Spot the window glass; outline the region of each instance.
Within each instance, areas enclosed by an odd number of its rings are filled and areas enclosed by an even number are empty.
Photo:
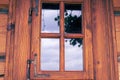
[[[65,33],[82,33],[82,13],[81,6],[82,8],[81,4],[65,4],[65,10],[64,14],[65,22],[64,27],[65,25]]]
[[[55,70],[56,71],[57,70],[58,72],[59,68],[59,39],[46,38],[42,38],[41,41],[41,70],[53,70],[51,71]]]
[[[82,39],[78,38],[74,38],[70,39],[65,39],[65,70],[67,71],[76,70],[74,71],[78,70],[76,71],[82,71],[83,69],[83,52],[82,43]]]
[[[56,19],[59,19],[59,11],[60,13],[59,8],[59,4],[47,3],[43,3],[42,6],[42,30],[41,28],[43,34],[44,33],[59,33],[59,28],[60,28],[58,24],[60,23],[56,22]]]

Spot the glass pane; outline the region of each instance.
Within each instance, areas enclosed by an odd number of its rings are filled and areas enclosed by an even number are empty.
[[[65,4],[65,10],[64,14],[65,22],[64,27],[65,25],[65,33],[82,33],[82,12],[81,8],[82,8],[81,4]]]
[[[58,24],[60,23],[56,22],[56,19],[59,19],[59,4],[47,3],[43,3],[42,6],[42,34],[43,32],[46,33],[59,33],[59,25]]]
[[[54,71],[52,70],[57,71],[59,70],[59,39],[46,38],[42,38],[41,41],[41,70],[51,70]]]
[[[78,38],[73,38],[71,39],[65,39],[65,70],[68,71],[83,71],[83,54],[82,43],[82,39]]]

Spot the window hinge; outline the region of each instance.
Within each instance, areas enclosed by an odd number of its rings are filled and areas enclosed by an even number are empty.
[[[38,10],[39,0],[29,0],[32,1],[30,3],[29,16],[28,23],[32,23],[32,14],[34,11],[37,17],[38,15]],[[35,7],[33,7],[33,4],[32,6],[33,1],[35,1]]]
[[[8,23],[7,30],[10,31],[15,29],[15,24],[11,23],[9,25]]]
[[[34,54],[34,59],[32,60],[33,59],[28,59],[27,62],[27,80],[30,80],[30,68],[31,64],[33,64],[35,68],[37,67],[35,67],[37,54]]]

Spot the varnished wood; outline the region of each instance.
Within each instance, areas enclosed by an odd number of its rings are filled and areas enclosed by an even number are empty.
[[[0,75],[5,74],[4,72],[5,68],[5,62],[1,62],[0,60]]]
[[[40,36],[42,38],[60,38],[60,34],[58,33],[41,33]]]
[[[115,16],[115,28],[116,32],[120,32],[120,16]]]
[[[38,16],[35,16],[33,13],[32,30],[32,44],[31,59],[34,59],[34,54],[37,53],[37,71],[35,71],[35,67],[33,63],[31,66],[31,78],[37,80],[35,79],[39,80],[42,79],[38,76],[41,74],[50,74],[50,77],[48,78],[46,76],[46,79],[57,79],[57,80],[60,79],[93,79],[93,72],[92,55],[92,36],[91,21],[90,17],[91,17],[90,0],[85,0],[84,3],[84,8],[83,12],[84,16],[82,21],[86,23],[83,23],[83,28],[86,28],[84,29],[83,30],[83,34],[74,34],[64,33],[64,1],[62,2],[60,2],[60,33],[41,33],[41,28],[38,26],[41,25],[41,12],[42,8],[41,10],[41,5],[39,7],[40,12],[39,12]],[[40,70],[40,62],[41,58],[40,53],[41,49],[40,44],[41,46],[41,38],[60,38],[60,71],[57,72],[49,71],[44,72]],[[65,72],[64,70],[65,66],[65,62],[64,41],[65,38],[82,38],[84,43],[85,43],[84,46],[84,70],[82,71]],[[35,78],[34,75],[37,75]],[[33,73],[37,72],[36,73],[36,74]],[[39,3],[40,4],[41,4],[41,2]],[[85,16],[88,15],[87,17]]]
[[[117,46],[117,51],[120,52],[120,32],[116,32],[116,36]],[[120,53],[117,54],[120,55]]]
[[[34,54],[37,54],[37,66],[36,64],[37,68],[36,70],[37,72],[41,71],[41,67],[40,62],[41,64],[41,58],[40,57],[41,55],[40,50],[41,52],[40,46],[41,48],[40,44],[41,46],[41,39],[39,38],[41,38],[40,34],[41,30],[41,22],[42,20],[40,16],[42,15],[42,12],[40,10],[42,9],[42,5],[41,0],[39,0],[38,4],[39,2],[38,9],[38,16],[35,15],[35,13],[33,13],[32,20],[32,32],[31,36],[32,34],[31,39],[31,59],[34,59]],[[35,74],[34,71],[35,73],[34,67],[35,69],[34,64],[31,64],[31,71],[30,69],[31,73],[31,78],[33,78]],[[35,6],[35,2],[31,3],[34,5],[32,6]]]
[[[15,34],[14,49],[14,57],[13,57],[14,59],[13,64],[14,62],[13,66],[14,64],[13,73],[13,79],[11,80],[26,80],[27,75],[26,77],[26,75],[27,71],[26,73],[27,69],[26,70],[27,66],[27,60],[29,56],[28,56],[30,53],[30,34],[29,30],[28,17],[29,12],[30,2],[29,0],[17,0],[16,3],[16,14],[15,29]]]
[[[9,0],[0,0],[0,4],[9,4]]]
[[[64,71],[65,65],[65,52],[64,47],[65,49],[64,44],[64,3],[62,1],[60,4],[60,35],[61,33],[60,42],[60,71]]]
[[[113,3],[114,7],[120,7],[120,0],[113,0]]]
[[[94,80],[94,76],[93,67],[94,66],[93,61],[93,43],[92,39],[94,36],[92,34],[92,18],[91,14],[92,16],[91,11],[92,13],[91,9],[92,3],[91,5],[91,0],[84,0],[83,7],[83,24],[82,22],[83,26],[83,35],[84,33],[83,41],[83,45],[84,43],[83,48],[84,52],[83,50],[84,54],[83,52],[84,58],[84,69],[86,72],[87,78],[89,79],[93,79]]]
[[[72,2],[77,3],[81,3],[85,0],[42,0],[42,2],[52,3],[50,2],[55,3],[60,3],[61,1],[67,3],[74,3]]]
[[[105,1],[99,0],[92,0],[92,16],[93,36],[94,36],[93,39],[93,50],[94,72],[95,80],[118,80],[116,73],[116,57],[117,59],[116,55],[114,43],[114,38],[115,38],[113,34],[112,29],[114,30],[114,24],[111,23],[113,23],[112,19],[113,15],[112,15],[113,13],[111,12],[113,12],[111,0],[103,0]],[[106,75],[103,75],[104,74]]]
[[[15,32],[14,34],[14,29],[10,31],[7,31],[7,35],[6,38],[7,36],[6,47],[6,58],[5,71],[5,80],[13,80],[13,69],[14,65],[13,67],[14,59],[14,38]],[[9,0],[9,10],[8,15],[9,13],[8,18],[8,24],[12,24],[10,23],[15,24],[15,13],[16,9],[15,11],[16,0]]]
[[[84,35],[82,34],[64,34],[64,38],[84,38]]]

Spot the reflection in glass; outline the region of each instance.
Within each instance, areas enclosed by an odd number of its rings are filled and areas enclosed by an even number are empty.
[[[64,23],[65,29],[65,33],[82,33],[82,13],[81,6],[82,8],[81,4],[65,4],[65,11],[64,15],[65,19],[65,25]]]
[[[68,71],[83,71],[83,52],[82,45],[76,44],[78,45],[73,45],[71,44],[72,45],[68,44],[72,42],[71,40],[73,39],[65,39],[65,70]],[[76,43],[78,43],[77,40]],[[78,37],[77,39],[79,39]],[[80,40],[81,40],[81,39],[80,38]]]
[[[43,32],[46,33],[59,33],[59,28],[58,24],[55,20],[55,17],[58,16],[59,18],[59,4],[47,3],[43,3],[42,6],[42,34]]]
[[[41,70],[47,70],[58,71],[59,69],[59,39],[44,38],[43,38],[41,40]]]

